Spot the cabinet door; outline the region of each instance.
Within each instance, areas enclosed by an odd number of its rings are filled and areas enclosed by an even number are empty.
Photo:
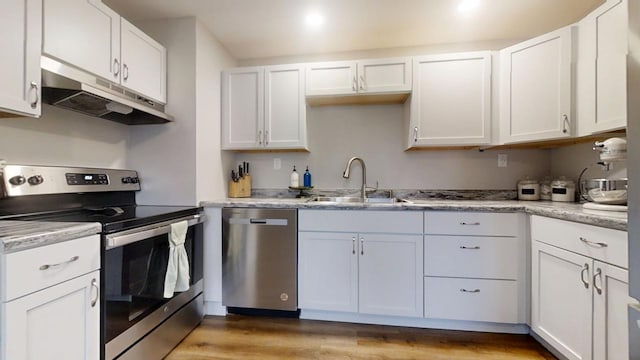
[[[0,47],[3,53],[0,59],[0,110],[22,115],[39,116],[41,112],[40,95],[41,76],[40,71],[40,60],[42,37],[42,0],[8,0],[3,2],[2,9],[0,13],[0,38]]]
[[[412,81],[412,64],[410,58],[400,58],[396,59],[368,60],[358,61],[357,67],[358,81],[358,93],[378,93],[401,92],[410,92]]]
[[[357,72],[356,62],[350,61],[348,62],[335,62],[319,63],[307,65],[306,72],[306,96],[339,95],[348,95],[357,93]]]
[[[306,112],[304,78],[304,67],[295,65],[265,67],[265,114],[264,131],[265,147],[270,148],[286,149],[301,148],[306,148]]]
[[[489,144],[491,140],[491,52],[486,52],[467,53],[427,56],[414,58],[414,75],[409,134],[409,147],[417,146],[474,145]]]
[[[584,360],[591,359],[592,353],[592,285],[590,276],[593,272],[592,259],[535,241],[532,245],[532,330],[570,360]]]
[[[99,359],[100,349],[100,327],[99,270],[73,279],[4,304],[4,337],[3,342],[5,359],[26,359],[30,360],[65,359],[73,360],[94,359]]]
[[[122,84],[128,88],[148,98],[162,103],[166,103],[166,49],[160,44],[134,26],[125,19],[121,19],[121,34]]]
[[[629,353],[628,318],[627,308],[629,304],[638,302],[628,295],[628,271],[618,267],[595,261],[593,281],[594,285],[594,294],[593,347],[594,351],[593,360],[619,360],[628,359]]]
[[[99,0],[43,0],[44,4],[43,53],[51,56],[74,66],[119,84],[121,71],[120,48],[120,16],[105,5]]]
[[[263,130],[264,114],[264,68],[256,67],[252,68],[248,67],[229,70],[222,73],[222,135],[221,143],[224,150],[241,149],[250,149],[263,148],[264,136]]]
[[[565,138],[572,136],[572,49],[573,27],[566,27],[511,47],[501,51],[502,84],[501,95],[501,134],[503,143],[509,143]]]
[[[406,235],[360,234],[358,239],[360,247],[359,274],[359,313],[420,317],[423,317],[423,276],[422,265],[423,243],[421,235]]]
[[[298,270],[299,280],[299,305],[301,309],[358,312],[358,247],[356,234],[341,233],[299,232]]]

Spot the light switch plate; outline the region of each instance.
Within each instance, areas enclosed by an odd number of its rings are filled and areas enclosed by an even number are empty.
[[[281,158],[274,158],[273,166],[274,170],[280,170],[281,168]]]
[[[508,163],[508,155],[506,154],[498,154],[498,167],[507,167]]]

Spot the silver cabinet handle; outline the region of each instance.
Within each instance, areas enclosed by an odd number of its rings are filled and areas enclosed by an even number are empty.
[[[414,142],[417,142],[418,138],[418,127],[416,127],[418,126],[414,127]]]
[[[567,115],[565,114],[562,116],[563,120],[563,128],[562,132],[565,133],[567,133],[568,132],[567,125],[570,125],[569,119]]]
[[[123,64],[122,73],[123,74],[123,78],[125,81],[128,80],[129,71],[128,70],[128,66],[125,64]]]
[[[47,270],[51,268],[57,267],[74,262],[78,260],[79,258],[79,256],[74,256],[69,259],[69,260],[54,264],[46,264],[39,267],[39,270]]]
[[[480,222],[466,223],[468,222],[460,222],[460,225],[465,226],[479,226],[480,224]]]
[[[262,144],[262,130],[259,130],[258,133],[258,141],[261,146]]]
[[[460,292],[469,293],[479,293],[480,291],[480,289],[469,290],[462,288],[461,287]]]
[[[364,255],[364,238],[361,237],[360,240],[361,250],[360,254],[363,255]]]
[[[604,242],[597,242],[591,241],[583,237],[579,237],[580,241],[581,241],[586,244],[592,246],[600,247],[601,248],[608,247],[608,244]]]
[[[357,80],[355,76],[354,75],[352,82],[352,89],[354,92],[357,91]]]
[[[264,141],[265,145],[268,145],[269,143],[269,133],[266,129],[265,132]]]
[[[117,77],[119,75],[120,71],[120,65],[118,59],[114,59],[114,67],[113,74],[114,72],[114,77]]]
[[[36,82],[32,82],[30,83],[31,89],[33,89],[35,92],[35,100],[31,103],[30,104],[31,108],[35,109],[36,108],[39,101],[38,89],[38,85]]]
[[[355,246],[356,238],[357,237],[352,237],[352,254],[356,254]]]
[[[91,302],[91,307],[95,307],[98,301],[100,296],[100,292],[99,288],[97,284],[97,280],[94,278],[93,280],[92,278],[91,287],[96,289],[96,295],[95,299],[92,299]]]
[[[588,289],[589,287],[589,282],[587,281],[585,281],[585,277],[584,276],[585,272],[587,272],[587,279],[588,277],[589,265],[585,263],[582,269],[581,274],[581,280],[585,287],[586,288]]]
[[[596,280],[599,276],[600,277],[600,281],[602,285],[602,272],[600,268],[597,268],[593,276],[592,280],[594,289],[595,289],[599,296],[600,295],[602,294],[602,287],[598,287],[597,284]]]
[[[466,246],[462,245],[464,246],[460,246],[460,249],[471,250],[476,250],[481,248],[479,246],[475,246],[471,247]]]
[[[360,90],[365,90],[366,85],[363,75],[360,75]]]

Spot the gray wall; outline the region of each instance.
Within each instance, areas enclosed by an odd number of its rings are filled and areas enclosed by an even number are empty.
[[[368,184],[373,185],[378,181],[381,188],[432,189],[515,189],[517,181],[526,176],[541,178],[550,172],[550,155],[548,150],[510,150],[480,152],[476,150],[420,151],[404,151],[407,134],[403,121],[404,105],[366,105],[362,106],[329,106],[308,108],[307,114],[309,153],[235,153],[235,162],[250,161],[252,168],[252,187],[257,188],[287,188],[293,164],[301,171],[309,164],[313,185],[318,188],[359,188],[361,179],[358,165],[354,163],[353,176],[347,180],[340,177],[348,159],[353,156],[360,156],[366,161]],[[497,168],[497,153],[508,154],[508,168]],[[273,169],[274,158],[281,159],[282,167],[279,171]]]

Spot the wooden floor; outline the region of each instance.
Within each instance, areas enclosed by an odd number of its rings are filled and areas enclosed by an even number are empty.
[[[278,318],[252,317],[237,315],[231,315],[226,317],[206,317],[200,326],[193,331],[174,351],[167,356],[166,360],[229,359],[319,359],[336,360],[359,359],[375,360],[380,359],[520,359],[556,359],[528,335],[513,335],[422,329]]]

